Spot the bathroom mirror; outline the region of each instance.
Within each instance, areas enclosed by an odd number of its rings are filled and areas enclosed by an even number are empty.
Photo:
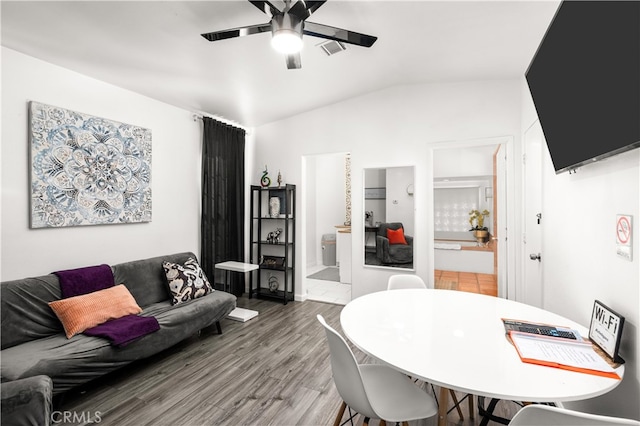
[[[414,166],[405,166],[404,167],[364,168],[364,213],[364,265],[373,267],[414,269],[415,226],[414,203]]]

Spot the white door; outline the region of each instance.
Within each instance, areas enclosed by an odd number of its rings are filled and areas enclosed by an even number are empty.
[[[524,166],[524,210],[525,214],[523,240],[523,252],[524,276],[516,295],[516,300],[524,303],[542,308],[543,299],[542,272],[544,257],[541,252],[542,242],[541,224],[544,219],[542,212],[542,196],[541,192],[542,182],[541,168],[542,164],[542,151],[544,140],[540,124],[538,120],[525,131],[524,137],[525,151],[523,160]]]

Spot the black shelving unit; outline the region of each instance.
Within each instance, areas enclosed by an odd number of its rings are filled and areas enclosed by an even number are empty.
[[[255,288],[252,279],[249,294],[250,298],[254,296],[281,301],[285,304],[289,301],[293,301],[295,293],[295,245],[296,185],[287,184],[280,187],[263,187],[255,185],[251,185],[251,192],[250,207],[251,211],[250,234],[251,241],[250,262],[261,265],[257,272],[257,280]],[[271,212],[269,200],[273,197],[278,197],[280,206],[279,212]],[[276,241],[269,237],[269,233],[276,231],[282,229]]]

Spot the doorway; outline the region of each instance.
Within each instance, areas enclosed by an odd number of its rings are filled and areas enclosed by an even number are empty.
[[[345,264],[342,269],[350,262],[345,262],[344,256],[351,253],[348,249],[339,254],[337,241],[338,231],[345,229],[346,223],[350,223],[350,153],[338,153],[311,155],[303,156],[304,195],[302,199],[304,204],[303,226],[305,239],[302,255],[302,278],[306,299],[344,305],[351,301],[351,286],[341,274],[339,261],[341,257]]]
[[[505,143],[486,143],[458,144],[433,150],[434,260],[434,287],[438,288],[473,292],[496,296],[506,297],[506,253],[504,245],[506,230],[506,148]]]

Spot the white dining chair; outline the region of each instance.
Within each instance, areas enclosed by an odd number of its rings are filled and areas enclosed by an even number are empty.
[[[389,277],[387,289],[390,290],[399,289],[428,288],[422,278],[416,275],[404,274],[397,274]]]
[[[343,337],[327,324],[322,315],[317,315],[317,319],[325,329],[330,353],[330,357],[334,383],[343,401],[340,406],[339,411],[335,419],[334,426],[339,426],[347,406],[365,417],[363,425],[367,426],[370,418],[380,419],[382,424],[389,422],[401,422],[406,426],[408,421],[428,418],[437,414],[437,407],[434,399],[416,385],[403,374],[385,365],[379,364],[358,364],[351,350]]]
[[[635,420],[607,416],[597,415],[570,410],[563,408],[544,405],[532,404],[524,407],[517,412],[509,424],[511,426],[606,426],[629,425],[640,426],[640,422]]]
[[[389,277],[387,290],[408,289],[427,289],[426,284],[422,278],[416,275],[406,274],[397,274]],[[474,416],[474,397],[470,394],[465,395],[462,400],[458,400],[457,396],[453,390],[450,390],[450,395],[454,403],[454,407],[449,410],[449,412],[456,409],[461,420],[464,420],[464,416],[460,407],[460,403],[465,399],[469,399],[469,415],[472,419]],[[433,385],[431,385],[432,389],[435,395],[435,390],[433,389]]]

